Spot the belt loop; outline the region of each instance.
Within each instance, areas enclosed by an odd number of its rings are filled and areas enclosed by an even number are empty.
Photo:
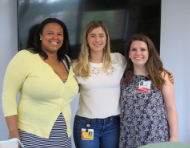
[[[92,119],[92,122],[90,123],[95,123],[96,121],[96,119]]]
[[[109,123],[111,118],[111,117],[108,117],[107,119]]]
[[[110,117],[110,123],[113,119],[112,118],[113,116]]]

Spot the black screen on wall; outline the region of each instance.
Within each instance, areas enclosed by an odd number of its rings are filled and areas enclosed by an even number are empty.
[[[125,42],[129,39],[132,34],[137,33],[143,33],[152,39],[159,53],[160,49],[160,35],[161,13],[161,0],[18,0],[18,20],[19,50],[21,50],[32,45],[33,41],[33,37],[37,27],[43,20],[49,17],[56,18],[62,20],[66,25],[68,29],[72,49],[69,55],[72,59],[76,59],[80,51],[80,48],[82,41],[83,32],[85,27],[90,21],[97,20],[102,20],[106,25],[108,29],[110,37],[111,43],[111,48],[112,52],[117,52],[124,53]]]

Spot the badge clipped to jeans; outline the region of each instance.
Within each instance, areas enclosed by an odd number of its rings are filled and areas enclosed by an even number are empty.
[[[92,129],[86,129],[82,128],[81,131],[81,139],[84,140],[93,140],[94,138],[94,130]]]
[[[151,81],[150,80],[146,81],[142,80],[139,82],[139,85],[137,90],[145,92],[148,92],[151,87]]]
[[[10,139],[5,141],[0,141],[0,148],[18,148],[18,143],[19,143],[21,148],[24,148],[24,146],[20,141],[20,140],[16,138],[12,138],[14,139]]]

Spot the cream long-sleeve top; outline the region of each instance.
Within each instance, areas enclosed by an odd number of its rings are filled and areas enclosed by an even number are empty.
[[[75,74],[73,72],[71,65],[67,81],[64,83],[48,64],[43,61],[39,55],[26,50],[21,50],[23,51],[18,52],[10,62],[7,68],[4,81],[2,98],[4,115],[5,117],[15,115],[17,115],[18,128],[29,133],[45,138],[49,138],[50,133],[53,126],[61,111],[66,121],[68,138],[71,134],[71,124],[70,126],[71,118],[71,111],[70,102],[75,98],[78,93],[78,85],[75,78]],[[16,102],[16,96],[20,90],[20,99],[17,107]]]
[[[123,75],[126,65],[126,61],[124,57],[119,53],[111,53],[111,67],[109,67],[105,72],[102,68],[103,64],[101,63],[90,63],[90,76],[86,78],[78,76],[77,75],[77,80],[79,85],[80,91],[79,106],[76,114],[79,116],[93,119],[94,118],[106,118],[110,116],[119,115],[120,113],[120,105],[119,101],[120,97],[120,81]],[[73,63],[73,67],[76,66],[76,63]]]

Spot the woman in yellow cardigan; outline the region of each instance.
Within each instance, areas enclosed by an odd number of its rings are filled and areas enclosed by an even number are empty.
[[[3,109],[9,131],[9,138],[17,138],[22,141],[26,148],[43,147],[58,147],[71,148],[71,143],[70,139],[71,131],[70,123],[71,119],[71,110],[70,103],[76,96],[78,92],[78,85],[75,79],[75,75],[71,66],[70,60],[66,54],[70,48],[67,28],[63,22],[57,19],[52,18],[48,18],[41,23],[35,35],[34,44],[35,48],[24,50],[17,53],[8,65],[4,81],[2,98],[3,102]],[[17,108],[16,100],[16,96],[20,90],[20,99]]]

